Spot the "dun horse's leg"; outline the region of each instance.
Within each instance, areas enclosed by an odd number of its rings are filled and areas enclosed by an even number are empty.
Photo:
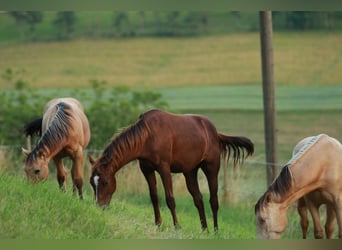
[[[177,218],[175,209],[176,207],[175,201],[173,193],[172,180],[171,176],[170,167],[169,165],[163,165],[158,171],[161,177],[163,184],[165,193],[166,201],[167,205],[171,212],[173,218],[173,222],[176,229],[180,228],[179,227],[178,219]]]
[[[335,212],[332,206],[328,204],[326,210],[327,213],[327,217],[325,227],[325,231],[327,239],[331,239],[334,229],[334,221],[336,217],[335,214]]]
[[[58,157],[57,157],[53,158],[53,159],[56,166],[57,172],[57,180],[59,184],[60,189],[64,192],[66,191],[66,181],[67,173],[64,167],[62,160],[62,158]]]
[[[319,212],[319,207],[314,204],[309,200],[306,200],[307,205],[312,217],[314,228],[314,237],[317,239],[322,239],[323,237],[323,230],[321,226]]]
[[[299,199],[297,205],[297,210],[299,214],[300,218],[300,223],[302,231],[302,235],[303,239],[306,239],[309,222],[307,214],[307,209],[305,201],[305,200],[303,197]]]
[[[188,190],[192,196],[195,205],[198,210],[202,228],[202,230],[207,230],[207,223],[205,213],[204,205],[202,197],[202,195],[200,192],[198,183],[197,178],[197,173],[198,169],[196,169],[192,171],[192,172],[184,174],[184,175],[186,179],[186,183]]]
[[[158,200],[157,187],[156,178],[154,170],[148,168],[148,166],[145,166],[143,162],[141,160],[140,162],[140,166],[141,170],[144,175],[149,187],[150,198],[153,206],[155,218],[155,224],[158,226],[160,226],[162,222],[159,206]]]
[[[218,177],[219,163],[217,164],[209,165],[205,166],[202,168],[207,178],[210,194],[210,201],[211,209],[213,214],[214,228],[215,232],[219,231],[218,230],[218,226],[217,215],[219,207],[218,196],[217,197],[218,187]]]
[[[335,207],[335,212],[337,220],[338,228],[338,238],[341,239],[342,239],[342,197],[336,200]]]
[[[80,149],[79,149],[73,159],[73,163],[72,167],[71,172],[73,183],[73,192],[77,191],[76,190],[77,188],[80,199],[83,199],[82,187],[83,185],[82,167],[83,159],[83,151]]]

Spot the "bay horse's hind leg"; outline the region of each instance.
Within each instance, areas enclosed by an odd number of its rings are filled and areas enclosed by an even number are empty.
[[[153,206],[155,218],[155,225],[160,226],[162,222],[159,206],[158,200],[157,187],[155,172],[154,170],[149,167],[147,163],[141,160],[139,162],[141,170],[148,184],[149,188],[150,198]]]
[[[83,199],[83,195],[82,191],[83,183],[82,166],[83,160],[83,150],[81,149],[79,149],[76,153],[73,159],[72,158],[73,164],[71,170],[72,179],[73,183],[73,190],[74,194],[77,188],[78,191],[79,197],[81,199]]]
[[[184,173],[185,179],[186,179],[186,183],[188,190],[192,196],[195,205],[198,210],[199,215],[202,228],[203,231],[208,229],[207,228],[207,223],[205,213],[204,205],[202,197],[202,195],[200,192],[197,177],[198,168],[195,169],[188,173]]]
[[[56,166],[57,174],[57,180],[60,188],[64,193],[66,190],[66,181],[67,173],[65,169],[63,164],[62,159],[61,157],[54,157],[53,160]]]
[[[218,163],[214,164],[208,164],[208,163],[202,166],[202,169],[207,178],[209,188],[210,196],[210,203],[213,216],[214,227],[214,231],[217,232],[218,230],[218,226],[217,215],[219,207],[218,196],[217,194],[218,190],[218,173],[220,165],[219,160]]]

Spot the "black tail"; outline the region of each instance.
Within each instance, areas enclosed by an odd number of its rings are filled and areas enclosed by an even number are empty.
[[[32,136],[36,134],[39,136],[41,136],[42,132],[42,118],[38,118],[28,123],[24,126],[24,132],[26,136]]]
[[[252,141],[248,138],[239,136],[230,136],[224,135],[219,133],[218,135],[220,140],[221,147],[221,151],[224,158],[228,155],[227,160],[228,161],[231,155],[231,151],[233,151],[233,154],[234,168],[236,167],[237,163],[241,162],[248,156],[253,154],[254,150],[254,145]]]

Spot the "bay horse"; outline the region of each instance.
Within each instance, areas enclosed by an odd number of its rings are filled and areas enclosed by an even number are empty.
[[[319,209],[322,204],[326,204],[326,216],[325,233],[327,239],[331,239],[334,229],[334,220],[336,217],[332,201],[328,193],[318,189],[311,192],[307,194],[300,198],[297,202],[297,210],[300,216],[300,223],[302,231],[302,235],[303,239],[307,239],[307,233],[309,222],[307,214],[308,209],[312,217],[314,229],[314,237],[317,239],[323,239],[323,231],[320,220]],[[297,144],[293,150],[293,156],[298,153],[303,146],[309,141],[313,139],[313,137],[307,137],[302,140]]]
[[[336,214],[339,232],[337,237],[342,238],[342,184],[341,180],[342,176],[342,146],[339,141],[325,134],[321,134],[310,138],[282,169],[278,176],[256,203],[255,208],[257,234],[258,238],[270,239],[271,238],[278,239],[287,227],[287,219],[286,214],[288,207],[300,198],[314,191],[324,192],[324,196],[329,198]]]
[[[228,161],[231,153],[234,161],[234,167],[245,158],[254,152],[254,144],[247,137],[230,136],[218,133],[213,123],[203,116],[199,115],[178,115],[159,110],[151,110],[140,115],[136,123],[125,129],[112,140],[106,147],[99,158],[95,160],[89,155],[89,160],[93,166],[90,181],[93,188],[96,201],[100,206],[105,207],[109,205],[112,196],[116,189],[115,173],[126,164],[136,159],[139,161],[140,168],[148,184],[151,202],[153,206],[156,226],[161,225],[162,221],[159,208],[155,172],[159,173],[164,187],[166,202],[172,216],[175,228],[179,227],[175,209],[175,202],[173,192],[171,173],[184,173],[187,188],[193,198],[194,203],[198,210],[202,229],[207,231],[207,225],[203,202],[197,178],[198,169],[202,169],[208,181],[210,196],[210,203],[212,211],[215,231],[218,231],[217,214],[219,205],[217,196],[218,188],[218,177],[221,155]]]
[[[24,129],[25,135],[41,134],[39,141],[32,151],[22,148],[23,153],[27,156],[25,162],[25,172],[28,179],[33,183],[47,179],[48,175],[48,164],[52,158],[57,168],[57,180],[61,189],[64,191],[66,190],[66,178],[67,174],[62,159],[69,156],[73,162],[71,170],[71,174],[73,183],[73,191],[78,190],[79,197],[82,199],[82,194],[83,176],[82,169],[83,151],[89,143],[90,137],[90,130],[88,120],[84,112],[83,107],[79,101],[73,98],[68,97],[66,98],[58,98],[50,100],[45,106],[42,118],[37,119],[27,124]]]

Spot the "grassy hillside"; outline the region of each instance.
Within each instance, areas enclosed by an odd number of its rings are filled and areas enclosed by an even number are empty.
[[[148,88],[161,92],[170,105],[170,109],[207,115],[215,124],[220,131],[233,135],[243,135],[252,139],[255,144],[255,154],[248,160],[236,179],[231,179],[229,186],[232,196],[230,206],[221,206],[219,213],[220,232],[217,236],[212,233],[211,213],[208,204],[207,183],[200,174],[200,181],[205,200],[208,223],[211,230],[209,234],[201,232],[197,212],[186,189],[182,175],[174,175],[174,183],[178,215],[182,228],[179,232],[173,229],[170,214],[164,203],[162,186],[159,190],[162,206],[163,226],[157,230],[153,225],[153,214],[148,195],[147,184],[134,163],[118,172],[118,190],[108,211],[102,211],[95,206],[89,184],[89,165],[85,164],[85,201],[79,202],[69,191],[65,194],[59,192],[52,167],[49,181],[36,186],[29,185],[23,177],[22,158],[17,155],[21,148],[13,144],[13,150],[0,148],[0,232],[1,238],[56,238],[61,239],[84,238],[160,238],[249,239],[255,237],[254,213],[253,206],[266,187],[264,157],[265,153],[264,142],[259,37],[258,33],[250,33],[196,38],[166,39],[101,40],[97,41],[81,40],[60,43],[0,44],[1,55],[0,66],[1,75],[8,68],[25,70],[9,81],[0,78],[0,89],[11,89],[14,81],[22,79],[28,81],[33,88],[42,88],[41,95],[46,91],[55,91],[56,95],[66,95],[80,90],[87,91],[90,79],[108,80],[108,87],[122,85],[140,89]],[[305,136],[325,133],[342,140],[342,123],[340,103],[342,95],[342,56],[341,34],[331,33],[274,33],[275,73],[277,88],[279,167],[289,160],[294,145]],[[284,238],[300,238],[298,217],[292,206],[289,215],[290,222]],[[222,197],[222,172],[220,178],[220,197]]]
[[[259,33],[254,33],[194,38],[164,38],[154,39],[150,38],[107,40],[80,40],[68,42],[35,43],[31,44],[0,44],[1,55],[0,68],[1,74],[6,68],[23,69],[27,72],[21,77],[28,81],[35,88],[57,87],[62,88],[73,86],[78,87],[88,86],[90,79],[107,80],[110,86],[125,85],[137,88],[148,88],[182,86],[203,86],[261,84],[261,75]],[[341,83],[342,75],[341,45],[342,33],[325,33],[274,33],[275,80],[278,85],[306,86],[319,85],[333,85]],[[11,87],[4,81],[0,81],[0,87]]]
[[[84,201],[80,201],[69,192],[63,193],[57,189],[57,183],[49,181],[35,186],[27,183],[25,179],[0,173],[0,221],[0,238],[33,239],[160,239],[250,239],[255,238],[254,220],[253,209],[249,207],[221,207],[219,214],[219,222],[220,230],[218,234],[213,233],[211,215],[208,204],[208,197],[204,195],[210,232],[201,232],[198,215],[190,197],[176,197],[177,212],[181,226],[180,230],[174,230],[171,220],[171,216],[164,202],[161,202],[161,210],[164,224],[158,229],[153,224],[153,212],[147,194],[136,196],[123,197],[119,195],[113,198],[110,208],[104,211],[94,206],[92,194],[86,192]],[[292,237],[298,233],[298,227],[294,227],[286,237]]]

